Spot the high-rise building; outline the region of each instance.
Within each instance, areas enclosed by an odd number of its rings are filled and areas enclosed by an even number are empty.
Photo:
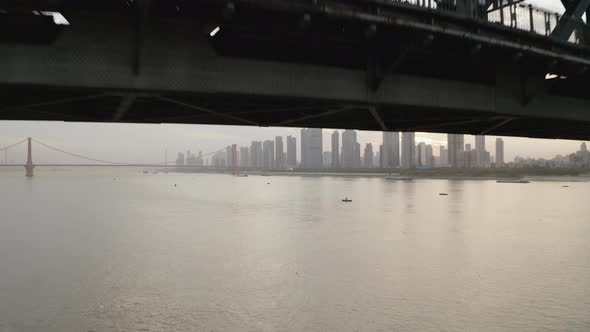
[[[270,169],[274,168],[275,162],[275,156],[274,141],[270,140],[265,140],[263,143],[263,168],[266,169]]]
[[[464,165],[464,135],[460,134],[448,134],[448,155],[449,159],[448,163],[450,167],[457,168],[462,168]]]
[[[332,161],[331,163],[332,153],[331,151],[324,151],[323,154],[323,167],[331,167]]]
[[[195,165],[200,166],[204,166],[204,163],[202,151],[199,151],[198,157],[197,158],[195,162]]]
[[[331,137],[331,155],[332,153],[331,160],[331,167],[336,168],[336,167],[340,167],[340,155],[339,132],[335,130],[332,134]]]
[[[379,150],[374,153],[374,157],[373,162],[374,167],[376,166],[380,166],[382,164],[381,159],[381,155],[380,151],[382,150],[382,145],[379,145]]]
[[[433,149],[432,145],[426,145],[425,148],[425,165],[423,166],[430,167],[434,167],[434,160]]]
[[[411,132],[403,132],[402,135],[401,167],[407,169],[415,167],[415,133]]]
[[[345,130],[342,134],[342,143],[341,164],[343,168],[355,168],[356,164],[357,134],[355,130]]]
[[[179,152],[177,156],[176,163],[177,166],[184,166],[185,164],[185,157],[183,153]]]
[[[226,159],[226,152],[224,151],[217,151],[212,157],[210,166],[217,167],[225,167]]]
[[[292,136],[287,136],[287,155],[286,159],[288,167],[295,167],[297,166],[296,149],[296,138]]]
[[[417,156],[417,161],[416,165],[418,166],[423,167],[427,166],[426,155],[426,145],[424,142],[420,142],[417,146],[416,152]]]
[[[475,135],[475,146],[477,158],[477,167],[484,168],[482,167],[487,167],[488,162],[486,159],[486,157],[485,136],[481,135],[477,135],[476,137]]]
[[[381,162],[381,168],[398,168],[400,165],[400,158],[399,154],[400,150],[399,136],[399,132],[383,132],[383,144]]]
[[[440,146],[439,151],[439,165],[437,166],[447,166],[448,164],[448,151],[444,146]]]
[[[355,168],[360,168],[361,166],[361,147],[359,143],[357,142],[355,145],[354,155],[353,166]]]
[[[239,154],[240,158],[240,162],[239,163],[240,167],[250,167],[250,155],[249,148],[244,146],[245,147],[240,147]]]
[[[495,161],[496,167],[502,167],[504,164],[504,143],[502,139],[497,137],[496,142],[496,152]]]
[[[250,163],[251,167],[256,168],[262,168],[263,166],[262,142],[258,141],[252,141],[250,149]]]
[[[587,152],[588,150],[587,151],[587,146],[585,142],[584,142],[580,144],[582,145],[581,146],[580,151],[583,152]]]
[[[373,166],[373,157],[374,159],[373,151],[373,147],[371,143],[367,143],[364,150],[364,162],[363,167],[368,168],[372,168]]]
[[[429,168],[434,166],[434,162],[433,149],[432,145],[428,145],[423,142],[420,142],[417,146],[416,152],[417,158],[416,166],[425,167]]]
[[[466,152],[470,152],[472,151],[471,144],[470,145],[469,143],[465,145],[465,150]]]
[[[470,145],[468,149],[462,153],[464,153],[463,162],[463,167],[468,168],[478,167],[477,166],[477,151],[475,150],[470,149]]]
[[[231,145],[229,146],[227,146],[225,150],[225,167],[227,168],[231,168],[232,166],[232,149]],[[189,153],[190,155],[190,152],[186,152]]]
[[[322,129],[314,128],[304,128],[301,132],[301,167],[306,168],[322,168],[323,158],[323,148]]]
[[[275,167],[277,169],[281,169],[285,168],[285,161],[283,158],[283,140],[282,136],[276,136],[275,139],[275,160],[276,158]]]

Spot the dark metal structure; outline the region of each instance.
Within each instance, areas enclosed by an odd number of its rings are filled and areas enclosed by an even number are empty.
[[[440,132],[579,139],[590,138],[590,96],[586,90],[590,79],[590,34],[582,17],[590,0],[574,0],[565,3],[565,15],[553,14],[519,1],[435,0],[392,1],[388,0],[136,0],[77,1],[73,0],[9,1],[0,7],[0,119],[213,124],[349,128],[375,130]]]

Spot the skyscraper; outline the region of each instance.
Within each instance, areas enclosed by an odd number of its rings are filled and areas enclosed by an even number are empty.
[[[292,136],[287,136],[287,158],[286,156],[287,161],[287,165],[290,167],[296,167],[297,165],[296,150],[296,138]]]
[[[231,145],[229,146],[227,146],[225,151],[226,155],[225,156],[225,167],[227,168],[231,168],[232,166],[232,149]],[[190,151],[186,153],[190,155]]]
[[[425,166],[428,167],[434,167],[434,160],[433,149],[432,145],[426,145],[425,150]]]
[[[353,163],[353,167],[356,168],[360,168],[361,166],[361,147],[359,143],[357,141],[355,144],[354,156]]]
[[[415,164],[415,133],[411,132],[403,132],[402,135],[402,144],[401,167],[407,169],[414,168]]]
[[[185,164],[185,157],[183,153],[179,152],[177,156],[176,163],[177,166],[184,166]]]
[[[373,147],[371,143],[367,143],[364,150],[364,162],[363,167],[368,168],[372,168],[373,166],[373,157],[374,159],[373,151]]]
[[[225,162],[226,155],[225,151],[217,151],[212,157],[210,166],[217,167],[224,167],[225,165],[226,160]]]
[[[276,161],[275,166],[276,169],[281,169],[285,168],[285,161],[283,158],[283,141],[282,136],[276,136],[275,139],[275,157]]]
[[[423,167],[426,166],[426,144],[423,142],[419,142],[421,143],[418,143],[416,151],[417,157],[417,166]]]
[[[587,146],[585,142],[584,142],[580,144],[582,145],[581,146],[580,151],[583,152],[587,152],[588,150],[587,151]]]
[[[381,161],[382,161],[381,168],[398,168],[400,165],[400,158],[399,154],[400,150],[399,141],[399,132],[383,132],[383,145]]]
[[[448,134],[448,153],[449,161],[448,163],[450,167],[457,168],[462,168],[464,165],[464,135],[460,134]]]
[[[330,167],[331,165],[331,159],[332,155],[331,151],[324,151],[323,154],[323,167]]]
[[[323,156],[323,148],[322,129],[314,128],[304,128],[301,132],[301,166],[304,168],[322,168]]]
[[[239,153],[240,161],[239,163],[240,167],[250,167],[250,155],[249,148],[244,146],[245,147],[240,147]]]
[[[341,164],[343,168],[355,168],[356,160],[357,138],[357,134],[355,130],[345,130],[342,134],[342,145]]]
[[[275,157],[274,141],[270,140],[265,140],[263,144],[263,168],[266,169],[270,169],[274,168],[275,162],[275,160],[274,155]]]
[[[252,141],[250,151],[250,163],[251,167],[256,168],[261,168],[263,165],[262,143],[263,142],[257,141]]]
[[[444,146],[440,146],[439,151],[439,166],[447,166],[448,164],[448,151]]]
[[[477,135],[476,137],[475,135],[475,146],[477,158],[477,167],[484,168],[482,167],[487,167],[486,153],[485,142],[485,136],[481,135]]]
[[[331,167],[336,168],[340,166],[340,151],[339,136],[339,132],[335,130],[332,134],[331,137],[331,155],[332,153],[331,162]]]
[[[497,138],[496,141],[496,158],[495,156],[496,163],[496,167],[502,167],[504,164],[504,143],[502,139],[501,138]]]

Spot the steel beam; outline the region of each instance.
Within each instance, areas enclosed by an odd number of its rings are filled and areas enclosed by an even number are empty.
[[[551,37],[558,39],[556,40],[567,41],[568,40],[576,28],[576,26],[580,24],[585,25],[581,18],[584,13],[589,9],[590,4],[590,0],[575,0],[572,4],[568,6],[564,3],[566,10],[560,19],[557,25],[553,31],[552,30]]]
[[[369,110],[369,111],[383,131],[388,131],[388,127],[387,126],[379,114],[376,108],[377,107],[372,106],[368,108]]]
[[[125,115],[126,115],[133,105],[137,97],[135,94],[129,94],[127,95],[122,97],[119,105],[113,116],[113,121],[119,121],[123,119]]]
[[[498,123],[487,129],[479,133],[479,135],[484,135],[496,129],[501,127],[510,122],[514,120],[514,118],[507,118],[503,120],[502,120]]]
[[[190,109],[196,110],[202,112],[211,114],[233,120],[243,124],[258,126],[260,125],[259,123],[245,119],[241,117],[234,116],[206,108],[195,105],[185,102],[171,98],[162,96],[157,96],[156,99]]]
[[[92,100],[105,97],[107,95],[103,93],[98,94],[84,96],[67,98],[59,99],[43,102],[27,104],[11,106],[7,106],[0,109],[0,113],[15,110],[22,109],[26,109],[40,107],[57,105],[64,104],[72,103],[81,101],[85,101]]]
[[[271,126],[281,126],[288,125],[307,120],[313,119],[330,115],[333,115],[350,109],[350,107],[342,107],[340,108],[334,109],[318,113],[308,115],[296,118],[283,121],[276,123],[271,124]]]

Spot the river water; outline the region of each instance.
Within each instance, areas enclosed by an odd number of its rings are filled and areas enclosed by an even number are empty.
[[[421,180],[397,183],[379,178],[278,176],[235,177],[209,174],[141,174],[137,169],[113,170],[86,169],[56,171],[39,169],[33,179],[25,179],[23,170],[0,172],[0,331],[559,331],[590,331],[590,182],[535,181],[529,184],[498,184],[493,181]],[[340,202],[347,195],[353,203]]]

